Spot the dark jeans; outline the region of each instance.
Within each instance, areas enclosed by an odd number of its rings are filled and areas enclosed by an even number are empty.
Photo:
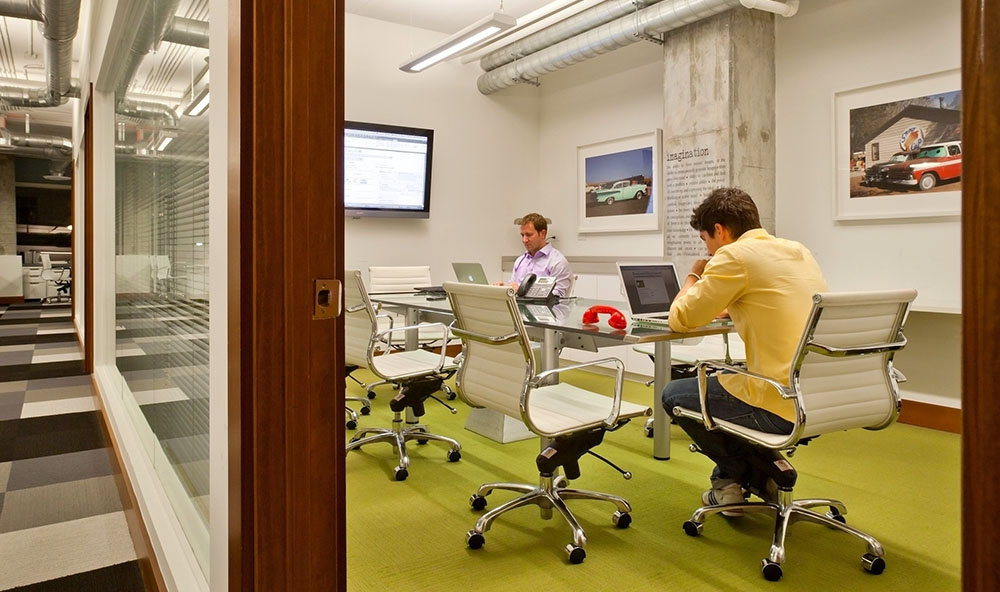
[[[666,411],[704,453],[717,464],[711,476],[712,487],[717,489],[734,482],[746,487],[762,488],[768,476],[762,469],[773,463],[776,452],[749,443],[737,437],[718,431],[708,431],[702,421],[673,416],[673,408],[678,407],[694,410],[701,410],[697,377],[671,381],[662,393],[662,403]],[[707,378],[707,401],[713,417],[769,433],[790,433],[793,427],[792,423],[770,412],[750,405],[732,396],[720,385],[716,375]]]

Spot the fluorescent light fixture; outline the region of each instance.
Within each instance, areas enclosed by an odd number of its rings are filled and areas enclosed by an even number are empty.
[[[160,152],[164,151],[167,146],[175,139],[171,136],[164,136],[159,142],[157,146],[156,150]]]
[[[210,97],[209,87],[205,86],[183,112],[185,115],[194,116],[199,116],[209,107]]]
[[[501,12],[496,12],[449,37],[430,50],[399,67],[406,72],[419,72],[455,54],[478,44],[498,33],[515,25],[517,20]]]

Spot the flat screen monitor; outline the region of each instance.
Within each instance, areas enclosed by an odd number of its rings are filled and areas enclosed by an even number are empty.
[[[344,132],[344,197],[345,217],[392,217],[429,218],[433,143],[434,130],[382,124],[346,121]]]

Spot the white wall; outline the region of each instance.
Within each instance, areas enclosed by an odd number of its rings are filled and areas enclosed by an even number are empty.
[[[834,186],[833,93],[960,67],[960,4],[936,0],[822,1],[802,2],[798,15],[776,22],[776,63],[777,233],[806,243],[817,257],[832,290],[914,287],[920,292],[915,309],[960,311],[961,274],[959,219],[914,219],[896,222],[839,223],[833,220]],[[908,347],[897,356],[897,366],[911,379],[902,385],[905,398],[956,407],[960,406],[960,352],[961,316],[957,314],[913,313],[907,322]]]
[[[833,290],[915,287],[919,292],[916,309],[960,311],[960,223],[957,217],[948,219],[913,219],[897,222],[835,222],[832,217],[834,199],[833,106],[835,93],[960,67],[960,4],[935,0],[882,0],[878,2],[850,1],[804,1],[796,17],[778,20],[776,46],[777,231],[784,236],[806,242],[816,255]]]
[[[513,220],[523,214],[539,194],[537,129],[539,115],[537,93],[533,88],[518,88],[488,97],[477,92],[478,64],[463,65],[459,60],[446,61],[418,74],[404,73],[397,68],[412,56],[434,45],[444,36],[440,33],[393,24],[348,14],[346,19],[345,110],[347,119],[435,129],[430,219],[424,220],[376,218],[348,219],[345,224],[346,266],[366,271],[372,265],[430,265],[434,283],[453,280],[452,261],[480,261],[492,282],[500,279],[500,256],[520,254],[521,246]]]
[[[649,132],[663,125],[663,82],[662,47],[649,42],[640,42],[541,78],[541,118],[538,133],[540,167],[535,202],[539,211],[554,221],[549,233],[558,236],[557,247],[569,256],[662,256],[664,243],[662,231],[619,233],[578,233],[580,193],[578,189],[577,147]],[[653,192],[662,205],[663,190]]]

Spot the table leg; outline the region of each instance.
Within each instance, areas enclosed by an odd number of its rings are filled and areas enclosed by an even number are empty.
[[[670,420],[662,405],[661,398],[663,390],[671,379],[671,346],[669,340],[661,340],[654,343],[654,377],[652,406],[653,410],[653,457],[658,460],[668,460],[670,456]]]

